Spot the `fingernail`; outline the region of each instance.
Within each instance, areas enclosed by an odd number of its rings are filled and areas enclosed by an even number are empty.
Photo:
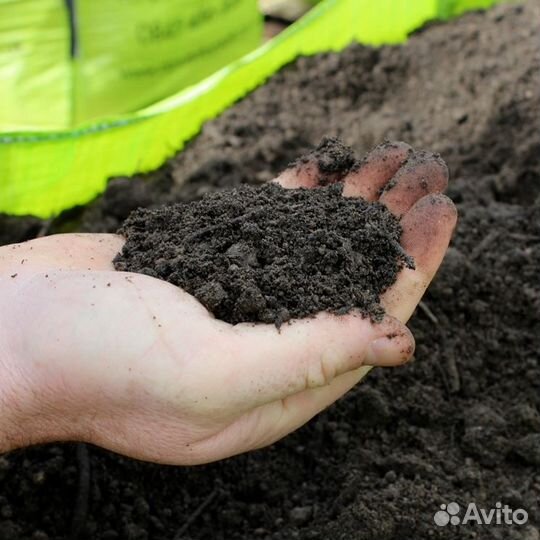
[[[369,345],[366,357],[366,365],[398,365],[403,363],[410,359],[414,351],[414,344],[407,341],[405,335],[392,335],[376,339]]]

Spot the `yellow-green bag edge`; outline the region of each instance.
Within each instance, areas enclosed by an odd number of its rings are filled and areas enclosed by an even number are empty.
[[[486,8],[500,0],[330,0],[326,0],[274,39],[197,84],[152,106],[135,113],[89,124],[76,129],[51,132],[21,132],[0,134],[0,212],[16,215],[31,214],[45,219],[75,205],[85,204],[104,190],[108,178],[153,170],[181,149],[186,142],[197,134],[205,121],[216,116],[233,103],[258,86],[279,69],[299,56],[341,50],[354,41],[374,46],[404,42],[409,33],[429,20],[449,17],[471,9]]]

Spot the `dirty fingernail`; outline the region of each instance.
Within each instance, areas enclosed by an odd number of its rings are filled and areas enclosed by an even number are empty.
[[[390,335],[374,340],[368,348],[365,363],[368,365],[389,366],[402,364],[410,359],[414,351],[414,342],[411,337],[404,335]]]

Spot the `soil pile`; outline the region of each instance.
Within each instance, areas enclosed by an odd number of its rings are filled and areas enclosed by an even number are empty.
[[[209,466],[187,469],[141,464],[90,447],[88,463],[69,445],[36,448],[0,458],[0,532],[9,540],[64,540],[69,534],[77,494],[90,502],[84,521],[91,539],[171,540],[186,525],[181,540],[394,540],[413,539],[538,540],[540,484],[540,287],[538,276],[540,261],[540,50],[538,46],[539,2],[532,0],[519,7],[512,3],[423,30],[405,46],[375,50],[353,46],[343,53],[301,59],[205,128],[183,153],[146,178],[113,180],[101,200],[54,223],[51,230],[73,227],[72,219],[83,217],[82,229],[115,231],[133,208],[196,199],[208,192],[248,182],[268,180],[299,154],[330,132],[363,153],[386,136],[443,153],[451,171],[450,195],[458,204],[460,219],[450,252],[411,323],[417,341],[416,360],[400,369],[374,370],[363,383],[305,427],[270,448]],[[458,501],[462,515],[470,501],[489,511],[498,502],[529,511],[527,525],[435,526],[433,516],[442,504]],[[91,483],[80,482],[78,471],[90,467]]]
[[[314,189],[285,189],[276,184],[267,184],[259,188],[247,186],[210,195],[199,202],[166,206],[155,209],[140,209],[131,214],[119,232],[127,239],[126,244],[115,260],[116,270],[139,272],[166,280],[192,294],[218,318],[230,323],[249,322],[274,323],[278,326],[292,318],[303,318],[324,310],[343,314],[354,308],[377,321],[385,314],[378,297],[394,282],[401,267],[406,263],[412,266],[400,246],[401,227],[397,219],[380,203],[369,203],[361,199],[342,197],[342,183]]]

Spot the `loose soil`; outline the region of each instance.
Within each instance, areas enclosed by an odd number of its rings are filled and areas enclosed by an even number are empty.
[[[257,187],[245,186],[208,195],[200,201],[163,206],[155,209],[140,209],[132,213],[119,231],[127,240],[123,250],[115,259],[116,270],[142,273],[168,281],[193,295],[218,318],[230,323],[251,322],[275,323],[278,327],[292,318],[308,317],[322,311],[344,314],[354,309],[376,321],[382,320],[385,311],[380,305],[380,295],[395,282],[399,270],[406,264],[413,267],[414,263],[406,257],[399,243],[402,231],[399,221],[381,204],[342,196],[343,183],[312,189],[285,189],[273,182]],[[336,154],[342,155],[340,143],[333,140],[323,142],[317,152],[325,151],[319,162],[323,183],[327,174],[344,171],[336,161]]]
[[[336,135],[362,153],[385,137],[436,150],[445,157],[451,172],[450,195],[459,206],[460,219],[453,243],[439,273],[410,324],[417,340],[416,361],[398,369],[374,369],[363,383],[305,427],[270,448],[204,467],[179,468],[140,463],[91,447],[53,445],[17,452],[0,458],[0,538],[10,540],[69,539],[74,514],[75,528],[93,539],[337,540],[508,539],[538,540],[540,481],[540,289],[538,277],[540,258],[540,50],[537,37],[540,5],[533,0],[521,5],[500,6],[486,13],[470,14],[448,24],[433,25],[414,36],[407,45],[376,50],[354,46],[343,52],[299,60],[281,71],[265,85],[205,127],[188,148],[156,172],[132,180],[114,179],[101,199],[40,228],[42,232],[66,230],[114,231],[134,208],[199,199],[203,194],[247,183],[267,181],[293,159],[328,134]],[[441,504],[453,501],[493,508],[498,501],[530,512],[525,526],[435,526],[433,516]],[[36,221],[26,224],[12,230],[1,224],[3,242],[35,235]]]

